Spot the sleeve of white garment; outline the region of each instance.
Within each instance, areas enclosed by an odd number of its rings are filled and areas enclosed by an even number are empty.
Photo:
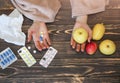
[[[109,3],[109,0],[70,0],[72,9],[72,17],[82,16],[95,13],[101,12],[105,10],[105,6]]]
[[[11,1],[16,8],[23,14],[27,17],[32,20],[46,22],[53,22],[57,13],[61,6],[60,2],[57,0],[11,0]]]

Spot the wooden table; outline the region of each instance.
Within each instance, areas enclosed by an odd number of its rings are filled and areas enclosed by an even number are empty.
[[[103,39],[109,39],[113,40],[116,44],[117,48],[116,52],[113,55],[109,56],[105,56],[99,52],[99,50],[93,55],[91,56],[86,54],[86,52],[82,53],[78,53],[73,50],[70,45],[70,39],[72,30],[74,23],[74,19],[71,18],[71,9],[69,0],[60,0],[63,6],[62,7],[56,17],[56,19],[54,23],[48,23],[47,25],[50,33],[50,37],[52,42],[52,46],[58,50],[58,53],[55,58],[49,66],[48,68],[43,68],[43,67],[39,65],[39,62],[42,57],[46,51],[46,50],[39,52],[38,50],[36,54],[33,53],[33,50],[37,50],[36,49],[33,42],[29,43],[26,42],[26,47],[31,46],[32,47],[30,51],[37,61],[37,63],[33,66],[29,68],[26,65],[16,51],[21,47],[16,45],[8,43],[0,39],[0,51],[4,50],[5,48],[10,47],[17,56],[18,60],[6,69],[4,70],[3,71],[0,67],[0,83],[120,83],[120,0],[110,0],[110,5],[106,7],[106,11],[104,12],[99,13],[95,14],[89,16],[88,24],[89,24],[91,28],[97,23],[101,23],[102,22],[104,23],[106,27],[106,31],[104,36],[102,40],[97,41],[98,45]],[[10,1],[8,0],[0,0],[0,14],[9,14],[14,8]],[[23,31],[27,36],[27,31],[30,26],[31,26],[32,22],[32,21],[26,18],[25,19],[23,26]]]

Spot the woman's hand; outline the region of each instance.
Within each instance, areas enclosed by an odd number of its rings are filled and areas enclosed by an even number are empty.
[[[89,43],[92,37],[92,31],[88,25],[86,21],[85,23],[85,18],[84,20],[83,18],[84,22],[78,21],[76,21],[75,26],[74,24],[73,30],[76,28],[84,28],[88,33],[88,41]],[[71,37],[71,44],[72,48],[76,50],[77,52],[81,52],[79,51],[84,52],[85,47],[86,43],[80,44],[76,43],[72,36]],[[81,18],[81,20],[82,20],[82,19]]]
[[[40,22],[36,21],[35,22],[34,21],[32,25],[28,30],[28,42],[30,42],[33,38],[34,44],[35,42],[35,46],[39,51],[43,51],[41,50],[48,48],[51,44],[48,32],[46,24],[44,22]],[[43,36],[43,40],[41,43],[40,38],[41,32]]]

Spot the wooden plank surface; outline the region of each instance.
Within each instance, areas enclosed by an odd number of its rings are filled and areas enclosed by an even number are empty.
[[[36,49],[33,42],[27,43],[26,41],[26,46],[31,46],[32,48],[30,51],[37,61],[37,63],[33,66],[29,68],[28,68],[18,54],[17,51],[20,47],[13,44],[8,43],[0,39],[0,51],[4,50],[5,48],[10,47],[17,56],[18,60],[6,69],[4,70],[3,71],[0,67],[0,83],[120,83],[120,0],[110,0],[110,5],[106,7],[106,11],[100,13],[94,14],[89,16],[88,24],[89,24],[91,28],[95,25],[94,24],[103,22],[106,26],[106,30],[105,35],[101,41],[97,41],[98,45],[102,40],[106,39],[110,39],[114,41],[117,46],[117,49],[115,53],[111,56],[105,56],[101,54],[98,49],[97,51],[94,55],[90,56],[85,53],[78,53],[73,50],[70,45],[70,40],[73,24],[74,26],[74,19],[71,18],[71,9],[69,0],[60,0],[62,5],[62,7],[57,15],[54,23],[48,23],[47,25],[49,30],[50,36],[52,42],[52,46],[56,48],[58,50],[58,54],[47,69],[44,68],[38,64],[40,60],[46,51],[46,50],[39,52],[38,50],[36,54],[33,53],[34,48],[36,51]],[[0,14],[4,13],[8,15],[14,8],[13,6],[9,0],[0,0]],[[24,33],[27,35],[27,31],[30,26],[33,22],[25,17],[25,20],[22,28]]]

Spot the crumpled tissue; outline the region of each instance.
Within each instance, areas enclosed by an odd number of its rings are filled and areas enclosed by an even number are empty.
[[[12,14],[11,12],[8,16],[4,14],[0,15],[0,38],[5,40],[6,42],[15,44],[20,46],[24,46],[25,45],[26,35],[22,32],[21,27],[22,29],[23,19],[24,21],[22,14],[16,9],[15,8],[12,12]]]

